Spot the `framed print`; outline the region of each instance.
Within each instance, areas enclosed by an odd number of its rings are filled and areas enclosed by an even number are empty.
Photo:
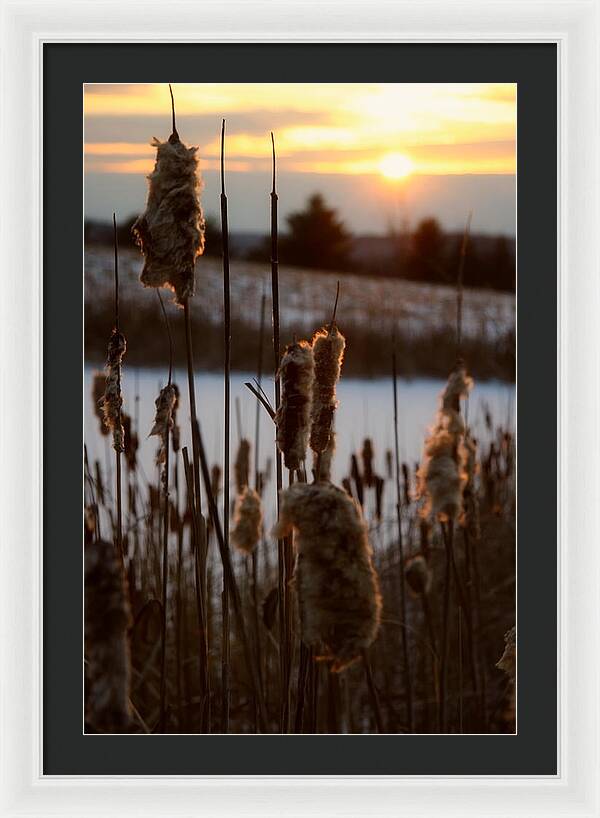
[[[593,772],[597,759],[597,601],[595,415],[599,407],[594,313],[598,305],[597,8],[581,1],[558,6],[469,4],[469,31],[458,31],[446,3],[436,3],[436,24],[414,4],[378,9],[372,20],[357,5],[341,29],[334,2],[324,5],[320,33],[308,9],[280,6],[206,5],[204,33],[192,9],[175,4],[169,16],[156,6],[142,23],[128,4],[108,11],[119,37],[107,36],[87,10],[76,9],[65,25],[57,3],[35,18],[27,5],[5,3],[4,54],[14,80],[3,85],[3,121],[24,123],[2,131],[8,165],[4,199],[6,287],[2,329],[6,362],[4,518],[13,549],[5,550],[3,665],[3,814],[93,814],[100,799],[111,813],[188,814],[369,814],[600,814]]]

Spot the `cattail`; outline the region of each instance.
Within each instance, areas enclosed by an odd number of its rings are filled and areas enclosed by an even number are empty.
[[[100,372],[94,372],[92,383],[92,400],[96,416],[99,422],[100,432],[101,436],[106,436],[111,432],[105,420],[102,406],[103,405],[106,381],[106,377],[104,373]]]
[[[221,468],[218,464],[214,464],[211,469],[211,491],[215,500],[220,495],[221,489],[221,480],[222,472]]]
[[[317,469],[319,470],[318,477],[319,480],[327,481],[331,481],[331,471],[333,459],[335,453],[336,441],[336,433],[332,430],[329,437],[329,441],[327,447],[322,453],[318,454],[315,453],[313,471],[316,477],[317,475]]]
[[[155,166],[149,177],[149,189],[145,213],[138,218],[133,227],[133,234],[145,258],[141,279],[144,286],[157,288],[162,287],[172,290],[175,294],[175,303],[181,306],[194,294],[195,282],[194,276],[195,262],[204,249],[204,221],[199,199],[200,183],[197,170],[197,147],[186,147],[175,131],[166,143],[153,138],[152,144],[157,150]]]
[[[432,575],[426,560],[422,554],[418,554],[406,560],[405,565],[405,577],[408,585],[415,596],[420,596],[428,593],[431,587]]]
[[[162,466],[166,462],[169,443],[169,437],[173,424],[172,415],[176,397],[174,387],[170,384],[161,389],[158,397],[155,402],[156,412],[154,424],[150,433],[150,437],[155,435],[160,438],[160,443],[156,458],[157,465]],[[167,476],[163,470],[162,478],[163,482]]]
[[[106,368],[107,372],[102,406],[104,422],[112,432],[114,449],[118,452],[124,451],[124,431],[121,420],[122,397],[121,392],[121,370],[122,360],[126,350],[126,340],[124,335],[114,328],[111,334],[108,345],[108,356]]]
[[[349,477],[346,477],[342,479],[342,487],[349,497],[353,497],[352,490],[351,481]]]
[[[86,665],[86,719],[93,729],[102,732],[117,732],[126,730],[130,722],[130,662],[128,632],[131,622],[129,601],[123,565],[113,544],[100,540],[85,545],[85,643]]]
[[[363,479],[359,469],[358,460],[355,454],[351,454],[351,476],[354,482],[358,502],[362,508],[364,504],[364,488]]]
[[[137,464],[137,453],[139,446],[139,440],[137,434],[133,429],[132,424],[132,418],[122,410],[121,416],[124,433],[124,453],[127,464],[130,471],[135,471]]]
[[[381,604],[377,576],[373,566],[366,525],[357,505],[344,491],[330,483],[319,482],[311,484],[296,483],[281,493],[280,517],[272,535],[283,538],[295,530],[298,555],[296,582],[299,605],[302,638],[306,644],[323,648],[322,658],[331,660],[333,672],[341,671],[360,657],[362,653],[375,639],[379,627]]]
[[[332,430],[333,415],[337,406],[336,393],[336,384],[339,379],[342,365],[345,346],[345,339],[334,323],[328,328],[322,328],[315,333],[312,340],[312,345],[314,360],[314,376],[312,400],[310,444],[311,449],[317,453],[323,453],[327,448]]]
[[[480,525],[479,499],[477,494],[476,477],[479,472],[479,465],[477,457],[477,441],[467,432],[462,443],[463,460],[466,480],[463,492],[463,511],[460,519],[460,523],[474,539],[478,540],[481,534]]]
[[[460,362],[450,376],[441,397],[441,404],[437,415],[435,424],[426,440],[423,461],[418,472],[418,495],[427,499],[421,513],[425,516],[434,515],[443,521],[456,519],[460,514],[462,506],[462,493],[467,477],[464,466],[465,452],[463,444],[464,425],[460,412],[460,397],[467,394],[472,386],[472,380],[467,376],[463,365]]]
[[[373,464],[374,454],[372,442],[370,438],[366,438],[363,443],[363,446],[361,452],[361,456],[363,467],[364,482],[367,487],[373,486],[375,477],[373,469]]]
[[[177,422],[177,412],[179,408],[180,396],[180,391],[177,385],[173,382],[172,387],[175,394],[175,399],[172,411],[172,432],[171,434],[173,451],[177,453],[180,449],[180,428]]]
[[[385,453],[386,471],[386,475],[388,479],[392,479],[393,475],[393,454],[391,450],[387,449]]]
[[[305,459],[309,433],[311,406],[311,396],[314,374],[313,349],[305,340],[288,345],[285,350],[278,373],[281,380],[281,401],[275,417],[277,429],[277,444],[284,457],[285,467],[291,470],[297,470]]]
[[[376,518],[380,523],[383,513],[383,498],[385,483],[385,479],[377,475],[376,474],[373,478],[375,488],[376,510]]]
[[[505,672],[511,683],[514,685],[516,676],[516,629],[514,625],[510,630],[506,632],[504,637],[505,641],[505,646],[503,654],[499,661],[496,663],[496,667]]]
[[[250,555],[254,550],[260,539],[262,528],[262,512],[260,496],[256,491],[246,486],[236,499],[234,517],[234,527],[231,534],[231,539],[234,545],[242,552]]]
[[[250,461],[251,443],[243,437],[240,441],[234,466],[234,470],[236,485],[236,491],[239,496],[249,484]]]
[[[404,502],[406,506],[409,506],[411,502],[410,483],[410,477],[409,468],[407,463],[403,462],[401,467],[403,479],[403,488]]]

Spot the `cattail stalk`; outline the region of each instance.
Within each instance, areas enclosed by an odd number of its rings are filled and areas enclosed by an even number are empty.
[[[224,319],[224,430],[223,531],[225,548],[229,550],[230,488],[230,389],[231,345],[230,273],[227,196],[225,190],[224,155],[225,129],[225,119],[222,120],[220,165],[221,185],[220,203],[222,244]],[[229,729],[229,709],[230,705],[229,674],[230,641],[229,626],[229,604],[227,583],[224,576],[221,598],[222,606],[222,666],[221,681],[222,685],[221,714],[222,733],[227,733]]]
[[[163,496],[162,543],[162,596],[161,649],[160,710],[159,719],[160,731],[165,733],[166,700],[167,652],[166,648],[167,630],[168,563],[169,515],[169,457],[171,434],[173,426],[173,412],[176,400],[176,393],[172,386],[173,346],[169,322],[159,290],[156,291],[163,315],[169,343],[169,358],[168,381],[167,387],[162,390],[156,403],[157,412],[155,424],[150,434],[158,434],[161,439],[158,461],[159,467],[162,467],[160,486]]]
[[[116,486],[117,514],[117,549],[123,562],[124,558],[122,536],[122,493],[121,454],[123,446],[123,440],[119,446],[115,437]],[[115,288],[115,327],[117,339],[120,336],[119,319],[119,282],[118,259],[118,247],[116,215],[113,211],[114,264]],[[117,368],[117,386],[118,390],[117,415],[117,423],[119,431],[123,437],[122,429],[121,412],[121,367],[119,362]]]
[[[271,270],[274,377],[275,411],[279,410],[281,399],[281,387],[279,377],[280,357],[279,280],[278,242],[278,197],[276,189],[276,157],[274,136],[271,132],[272,152],[272,190],[270,195],[271,205]],[[289,681],[286,677],[286,669],[288,662],[289,647],[286,637],[286,613],[288,602],[285,568],[288,545],[283,538],[278,538],[278,586],[279,602],[278,606],[281,704],[280,728],[282,733],[287,732],[286,715],[289,711]],[[280,509],[280,493],[283,487],[283,469],[281,452],[276,445],[275,457],[276,469],[276,505],[278,517]]]
[[[401,636],[404,676],[404,682],[406,698],[406,711],[408,730],[412,734],[413,728],[412,681],[409,657],[406,621],[406,595],[404,569],[404,554],[402,524],[402,497],[400,479],[400,473],[401,469],[399,451],[398,412],[398,397],[396,352],[394,347],[392,351],[393,400],[394,409],[394,445],[395,467],[396,501],[396,509],[398,532],[398,543],[400,566],[400,614],[402,623]]]
[[[253,657],[246,631],[241,602],[241,598],[233,569],[230,552],[225,546],[225,542],[217,505],[216,501],[212,493],[210,481],[210,471],[204,448],[200,431],[197,425],[196,432],[198,442],[202,473],[211,516],[219,549],[224,575],[228,584],[229,597],[233,610],[236,627],[243,650],[246,667],[258,708],[260,729],[264,731],[267,724],[267,716],[257,669]]]

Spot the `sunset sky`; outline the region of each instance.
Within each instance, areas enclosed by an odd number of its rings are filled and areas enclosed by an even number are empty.
[[[436,216],[447,229],[460,229],[469,210],[473,210],[473,231],[515,233],[516,84],[369,84],[174,84],[178,130],[185,143],[198,145],[205,186],[203,200],[206,213],[218,213],[218,160],[221,117],[227,119],[227,174],[231,230],[266,231],[268,224],[268,197],[270,186],[270,130],[275,131],[282,217],[301,206],[308,195],[318,190],[337,208],[348,227],[357,232],[385,233],[391,225],[414,224],[426,215]],[[93,85],[85,85],[85,196],[87,217],[108,219],[115,208],[123,219],[143,209],[146,189],[145,176],[152,170],[154,158],[151,137],[167,138],[170,132],[170,99],[167,85]]]

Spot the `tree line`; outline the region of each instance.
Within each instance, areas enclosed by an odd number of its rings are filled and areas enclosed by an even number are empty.
[[[463,235],[445,232],[435,217],[424,219],[412,230],[389,230],[385,237],[355,236],[349,231],[335,209],[327,205],[322,195],[314,194],[308,200],[304,208],[288,215],[280,235],[279,258],[282,264],[304,268],[401,278],[429,283],[452,284],[456,281]],[[504,236],[474,236],[469,238],[465,260],[463,278],[465,286],[511,291],[515,289],[516,269],[514,240]],[[268,264],[270,258],[270,238],[266,236],[237,244],[233,233],[230,243],[231,256]],[[220,256],[222,252],[220,227],[216,219],[209,216],[206,220],[205,251],[206,256]],[[88,220],[85,226],[85,243],[112,243],[112,227]],[[119,227],[119,241],[122,248],[132,244],[131,229],[134,218]]]

